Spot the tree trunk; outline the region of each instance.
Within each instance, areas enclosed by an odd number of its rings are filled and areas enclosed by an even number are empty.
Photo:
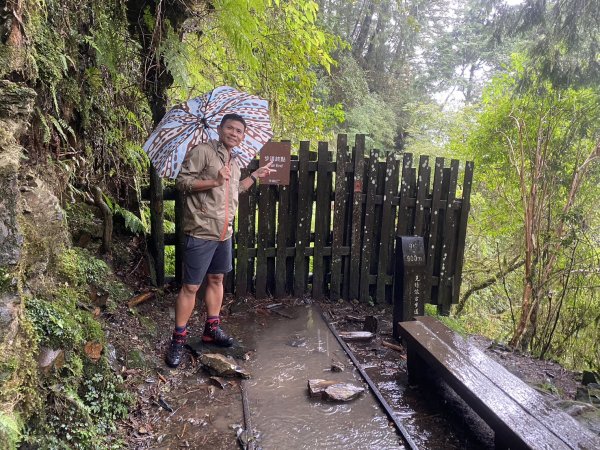
[[[368,38],[375,9],[375,4],[370,0],[368,9],[365,16],[362,21],[359,27],[358,34],[352,46],[352,51],[355,57],[358,61],[362,61],[365,48],[364,48]]]

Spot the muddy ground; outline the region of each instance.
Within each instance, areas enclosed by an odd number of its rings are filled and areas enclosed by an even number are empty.
[[[178,370],[169,369],[162,360],[173,328],[175,288],[168,288],[163,291],[156,291],[151,299],[133,308],[121,304],[114,313],[104,315],[110,345],[107,350],[115,370],[122,375],[135,398],[135,404],[128,419],[121,424],[120,432],[130,449],[176,449],[180,448],[211,449],[239,449],[238,434],[244,427],[240,380],[231,380],[224,388],[209,377],[191,350]],[[320,307],[340,331],[360,330],[364,324],[358,320],[369,315],[377,317],[379,326],[376,339],[366,344],[352,344],[351,348],[392,405],[413,412],[405,416],[410,430],[424,436],[424,448],[464,449],[486,448],[492,445],[490,430],[475,416],[462,411],[460,403],[442,388],[430,389],[407,385],[404,352],[386,347],[383,342],[394,343],[391,333],[391,309],[344,302],[335,303],[321,302]],[[511,352],[506,348],[481,337],[472,337],[473,341],[487,353],[514,373],[549,396],[553,401],[574,399],[580,380],[580,374],[566,370],[556,363],[533,359],[526,355]],[[281,319],[280,308],[271,308],[274,303],[282,303],[283,308],[312,302],[311,298],[276,300],[271,299],[259,300],[251,298],[240,300],[227,296],[223,308],[223,326],[239,340],[242,347],[240,365],[251,364],[253,344],[260,335],[260,327],[266,327],[273,318]],[[200,336],[205,314],[200,306],[193,315],[190,324],[192,338]],[[249,320],[259,332],[247,333]]]

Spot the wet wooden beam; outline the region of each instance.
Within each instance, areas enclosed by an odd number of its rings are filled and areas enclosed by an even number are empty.
[[[411,380],[419,381],[432,368],[495,432],[497,440],[496,448],[561,449],[600,448],[600,440],[587,431],[570,416],[556,409],[539,393],[487,356],[476,347],[432,317],[424,316],[409,322],[401,322],[398,327],[407,347],[409,376]]]

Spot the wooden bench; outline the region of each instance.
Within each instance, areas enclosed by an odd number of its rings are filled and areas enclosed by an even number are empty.
[[[539,393],[486,355],[476,347],[432,317],[422,316],[413,321],[399,323],[400,333],[407,347],[407,363],[410,382],[420,381],[431,369],[444,380],[494,431],[496,448],[511,449],[546,449],[550,450],[573,449],[600,450],[600,439],[575,421],[571,416],[556,409]]]

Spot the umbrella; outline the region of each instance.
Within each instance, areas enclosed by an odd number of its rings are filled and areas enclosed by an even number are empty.
[[[143,146],[159,175],[163,177],[175,178],[179,172],[187,151],[200,143],[206,142],[210,139],[219,139],[216,129],[225,114],[236,113],[243,117],[247,125],[244,140],[240,145],[232,150],[232,156],[238,159],[239,167],[246,167],[263,146],[273,135],[269,117],[268,102],[256,96],[241,92],[229,86],[221,86],[210,92],[173,107],[164,117]]]

